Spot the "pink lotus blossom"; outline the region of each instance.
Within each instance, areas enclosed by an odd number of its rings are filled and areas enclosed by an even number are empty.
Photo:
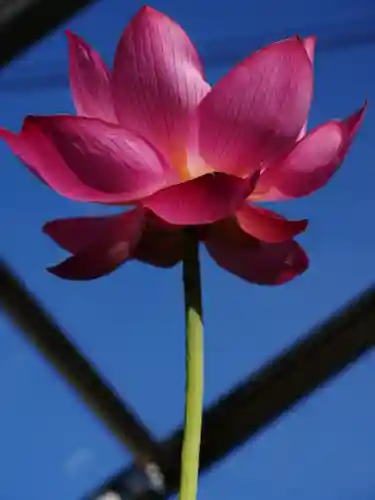
[[[305,196],[326,184],[342,163],[363,117],[366,105],[344,121],[332,120],[306,134],[306,127],[313,91],[313,63],[315,39],[294,37],[270,45],[254,53],[236,66],[213,87],[205,81],[202,64],[194,46],[182,28],[166,16],[146,6],[133,19],[123,33],[118,45],[112,72],[107,68],[99,55],[81,38],[68,32],[70,86],[78,116],[28,116],[19,135],[3,129],[0,134],[23,163],[47,185],[63,196],[78,201],[133,206],[130,210],[113,216],[56,220],[45,224],[44,231],[73,256],[49,270],[62,278],[80,280],[92,279],[109,273],[129,259],[136,259],[160,267],[171,267],[183,258],[183,226],[196,224],[202,241],[215,261],[222,267],[248,281],[261,284],[281,284],[302,273],[308,266],[307,255],[292,238],[306,229],[307,220],[290,221],[253,203]]]

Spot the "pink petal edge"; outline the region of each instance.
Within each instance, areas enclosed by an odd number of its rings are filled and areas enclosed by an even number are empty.
[[[324,186],[336,172],[343,162],[363,119],[367,106],[367,102],[358,111],[341,121],[333,120],[317,127],[301,140],[289,154],[282,160],[262,173],[256,187],[249,200],[264,201],[275,201],[284,199],[301,197],[308,195]]]
[[[142,201],[144,207],[149,209],[162,219],[172,224],[181,225],[192,225],[209,224],[232,214],[240,207],[246,198],[252,192],[259,176],[259,172],[246,179],[230,176],[220,173],[206,175],[166,189],[158,192]]]
[[[308,36],[302,40],[304,47],[312,65],[313,67],[314,65],[315,53],[316,47],[316,43],[317,41],[315,36]],[[306,134],[307,130],[308,122],[307,118],[301,130],[297,139],[298,140],[302,139]]]
[[[267,243],[261,242],[245,233],[232,220],[215,223],[209,228],[204,242],[211,257],[222,268],[248,282],[260,285],[280,285],[288,282],[305,272],[308,267],[308,258],[305,252],[296,241],[290,240],[279,243]]]
[[[297,37],[272,44],[256,52],[238,65],[219,81],[201,102],[198,109],[199,123],[199,151],[206,163],[216,171],[242,176],[247,175],[265,165],[273,158],[288,151],[296,139],[306,121],[312,97],[313,85],[313,74],[311,62],[301,40]]]
[[[63,196],[80,201],[111,203],[127,203],[149,195],[176,182],[179,176],[159,153],[149,143],[133,133],[115,124],[109,124],[100,120],[62,115],[47,117],[26,117],[22,131],[19,135],[0,129],[0,135],[8,144],[14,154],[53,189]]]
[[[47,269],[51,273],[63,279],[83,281],[95,279],[111,273],[132,256],[133,251],[141,237],[144,224],[144,215],[142,210],[136,209],[115,216],[68,219],[62,219],[49,222],[44,227],[44,232],[61,246],[75,254],[58,264]]]
[[[74,34],[70,31],[66,29],[66,35],[68,40],[69,56],[69,74],[70,86],[72,95],[78,115],[85,117],[102,119],[112,123],[117,123],[117,119],[115,114],[113,105],[110,73],[108,69],[98,53],[93,49],[80,37]]]
[[[290,239],[304,231],[307,227],[308,223],[306,219],[291,221],[274,212],[258,206],[245,204],[236,211],[235,216],[238,224],[244,232],[264,242],[271,243],[279,243]]]
[[[185,239],[183,229],[177,226],[171,225],[160,219],[150,212],[145,212],[135,209],[117,215],[93,217],[80,217],[54,220],[45,224],[43,231],[62,248],[71,253],[76,254],[84,252],[101,240],[109,232],[117,233],[120,238],[132,233],[133,224],[142,222],[137,217],[143,216],[142,234],[128,257],[157,267],[165,268],[172,267],[182,260],[184,253],[184,243]]]
[[[144,7],[136,15],[125,30],[119,42],[114,62],[113,79],[113,94],[117,116],[122,125],[139,133],[148,140],[164,154],[184,178],[187,173],[187,153],[186,148],[190,132],[190,119],[200,101],[211,88],[204,78],[202,64],[195,48],[187,35],[181,27],[167,16],[150,7]]]

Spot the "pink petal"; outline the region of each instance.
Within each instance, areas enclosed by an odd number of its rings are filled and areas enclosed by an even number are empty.
[[[314,64],[315,53],[316,47],[316,37],[314,36],[309,36],[301,40],[309,58],[311,62],[311,64]]]
[[[166,189],[158,192],[143,201],[143,205],[151,210],[159,217],[172,224],[185,225],[207,224],[226,217],[233,213],[246,199],[247,193],[251,193],[258,178],[258,173],[247,179],[230,176],[220,173],[206,175]]]
[[[277,243],[264,243],[243,232],[233,220],[225,220],[210,226],[207,233],[205,243],[209,253],[219,266],[247,281],[262,285],[278,285],[286,283],[304,272],[308,267],[308,259],[303,249],[293,240]]]
[[[202,101],[198,110],[200,122],[199,138],[200,152],[204,160],[217,171],[239,175],[247,175],[257,169],[276,155],[282,154],[292,146],[307,118],[312,96],[313,80],[312,66],[302,41],[296,37],[270,45],[253,54],[227,74]]]
[[[130,229],[130,236],[133,228],[133,224],[137,224],[140,216],[139,210],[132,210],[119,215],[98,217],[81,217],[55,220],[47,223],[42,230],[60,246],[72,254],[81,253],[101,239],[109,231],[118,232],[126,236]],[[142,234],[137,244],[132,251],[131,258],[159,267],[171,267],[182,260],[184,252],[184,235],[183,228],[171,225],[149,212],[144,214],[142,230]]]
[[[118,46],[114,64],[113,77],[113,91],[116,113],[121,124],[138,132],[163,152],[182,174],[186,173],[186,146],[189,135],[189,120],[200,101],[210,88],[204,80],[202,64],[192,43],[182,28],[168,17],[150,7],[143,7],[135,17],[124,32]]]
[[[147,214],[143,234],[138,244],[133,253],[133,257],[138,260],[157,267],[165,268],[172,267],[184,258],[184,244],[185,240],[184,229],[179,226],[169,224],[155,216],[151,212]]]
[[[51,117],[27,117],[20,135],[0,129],[0,135],[20,159],[52,188],[62,195],[75,200],[108,203],[125,203],[148,195],[173,183],[177,175],[155,149],[140,137],[116,125],[106,123],[100,120],[68,116],[55,116]]]
[[[138,220],[138,213],[135,209],[119,214],[120,215],[81,217],[59,219],[47,222],[43,228],[43,232],[62,248],[70,253],[75,254],[81,252],[85,249],[93,244],[98,240],[108,231],[122,230],[122,225],[131,224],[134,219]]]
[[[128,259],[132,257],[133,251],[141,237],[144,221],[144,215],[142,210],[133,210],[116,216],[68,219],[55,220],[46,224],[43,231],[61,246],[75,255],[48,269],[52,273],[64,279],[75,280],[91,280],[110,273],[116,269]]]
[[[316,37],[312,36],[311,36],[304,38],[302,41],[307,54],[313,66],[314,63],[316,44]],[[297,139],[298,140],[302,139],[306,134],[308,121],[306,120],[301,130]]]
[[[356,133],[363,119],[367,103],[359,111],[342,121],[331,121],[314,129],[306,137],[296,144],[295,148],[281,161],[268,169],[262,174],[253,194],[253,199],[265,201],[277,200],[305,196],[322,187],[327,183],[343,162]]]
[[[238,224],[244,232],[264,242],[271,243],[278,243],[292,238],[306,229],[308,222],[306,219],[293,221],[289,221],[280,215],[264,208],[252,205],[244,204],[240,209],[236,211],[235,216]]]
[[[33,129],[27,124],[24,123],[21,134],[17,134],[11,131],[1,128],[0,129],[0,137],[4,140],[15,155],[28,167],[29,171],[35,175],[43,183],[47,184],[35,166],[45,161],[45,157],[39,150],[47,151],[49,146],[45,139],[37,130]],[[38,147],[34,146],[38,143]]]
[[[71,90],[77,112],[78,115],[91,118],[98,118],[109,122],[116,123],[117,119],[115,114],[113,105],[111,84],[109,71],[99,54],[94,50],[81,38],[69,31],[66,32],[69,46],[69,74]]]

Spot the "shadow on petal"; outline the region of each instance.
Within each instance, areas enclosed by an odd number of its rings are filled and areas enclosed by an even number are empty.
[[[55,220],[46,224],[43,231],[63,248],[74,254],[58,265],[48,268],[48,271],[63,279],[74,280],[92,280],[111,273],[127,260],[133,257],[133,252],[141,237],[144,225],[144,214],[143,210],[136,209],[119,215],[104,217],[92,217]]]
[[[21,134],[16,134],[0,128],[0,135],[24,164],[53,189],[60,194],[74,200],[107,203],[127,203],[149,195],[178,181],[178,175],[157,150],[141,137],[115,124],[110,124],[100,120],[64,115],[55,116],[35,117],[30,116],[25,119]]]
[[[138,260],[156,267],[167,268],[172,267],[182,260],[184,256],[184,241],[185,243],[184,227],[173,225],[166,222],[149,212],[146,217],[145,225],[142,236],[133,254],[134,259]]]
[[[210,255],[220,267],[237,276],[251,283],[262,285],[280,285],[288,282],[300,275],[308,268],[308,256],[295,240],[290,240],[280,243],[267,243],[259,241],[242,231],[233,218],[212,225],[207,230],[204,242]]]
[[[200,177],[160,191],[148,198],[144,199],[142,203],[159,217],[172,224],[181,225],[193,225],[208,224],[227,217],[235,212],[253,190],[259,177],[259,172],[246,179],[219,173],[210,173]]]

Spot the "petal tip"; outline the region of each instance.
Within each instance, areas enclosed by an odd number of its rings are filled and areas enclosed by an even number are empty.
[[[294,224],[295,231],[294,235],[296,236],[296,235],[300,234],[306,230],[309,224],[309,220],[307,219],[300,219],[302,220],[295,221],[295,226]]]
[[[308,219],[303,219],[290,221],[276,213],[258,206],[248,205],[244,205],[235,214],[239,227],[247,234],[263,242],[270,243],[281,243],[292,239],[306,230],[308,223]]]
[[[24,118],[22,128],[29,125],[30,124],[34,124],[44,118],[36,115],[28,115]]]
[[[93,267],[92,269],[84,269],[83,273],[82,270],[76,267],[75,261],[76,257],[72,256],[63,261],[56,265],[47,267],[46,270],[49,273],[61,279],[71,281],[92,281],[105,276],[113,272],[113,269],[109,270],[97,270]]]
[[[153,7],[149,5],[144,5],[143,8],[142,6],[138,12],[138,15],[163,15],[162,13]]]
[[[309,35],[303,39],[303,44],[306,52],[312,64],[314,62],[314,58],[316,47],[317,41],[317,37],[314,35]]]
[[[138,20],[145,19],[150,19],[158,17],[167,17],[167,16],[153,7],[148,5],[143,5],[137,12],[133,18],[133,22]]]
[[[48,266],[46,269],[47,272],[55,276],[65,280],[73,280],[75,279],[71,277],[66,275],[64,272],[64,262],[61,263],[53,266]]]
[[[359,113],[363,116],[367,110],[369,106],[369,102],[368,98],[365,98],[364,102],[362,106],[359,110]]]
[[[307,36],[302,38],[302,40],[305,46],[307,45],[308,47],[315,48],[317,43],[317,36],[315,35],[309,35]]]
[[[359,115],[359,116],[361,119],[367,110],[369,106],[369,101],[366,97],[362,105],[355,114]]]
[[[46,235],[51,238],[52,238],[53,228],[56,226],[55,221],[48,221],[43,225],[41,229],[42,233]]]
[[[65,31],[65,35],[67,39],[68,43],[69,49],[71,49],[76,45],[80,45],[84,43],[83,39],[79,36],[72,32],[71,30],[67,29]]]
[[[4,128],[0,127],[0,138],[2,138],[6,143],[9,139],[13,138],[19,134],[17,134],[11,131]]]
[[[274,285],[281,285],[286,284],[291,281],[305,273],[308,270],[310,262],[309,263],[309,258],[305,250],[294,240],[294,251],[291,256],[290,261],[285,263],[290,267],[279,276],[279,280]]]
[[[350,138],[353,138],[357,132],[365,116],[368,106],[368,100],[366,99],[361,107],[351,115],[342,121],[341,120],[341,125]]]
[[[142,12],[157,12],[156,9],[151,6],[147,4],[143,5],[139,10],[140,14]]]
[[[77,276],[70,272],[66,270],[66,268],[65,263],[68,261],[63,261],[63,262],[54,266],[50,266],[46,268],[46,271],[54,276],[67,281],[91,281],[100,277],[102,276],[91,276],[87,277]]]
[[[65,32],[65,34],[69,42],[83,44],[85,44],[85,42],[83,38],[75,33],[68,29],[66,29]]]

